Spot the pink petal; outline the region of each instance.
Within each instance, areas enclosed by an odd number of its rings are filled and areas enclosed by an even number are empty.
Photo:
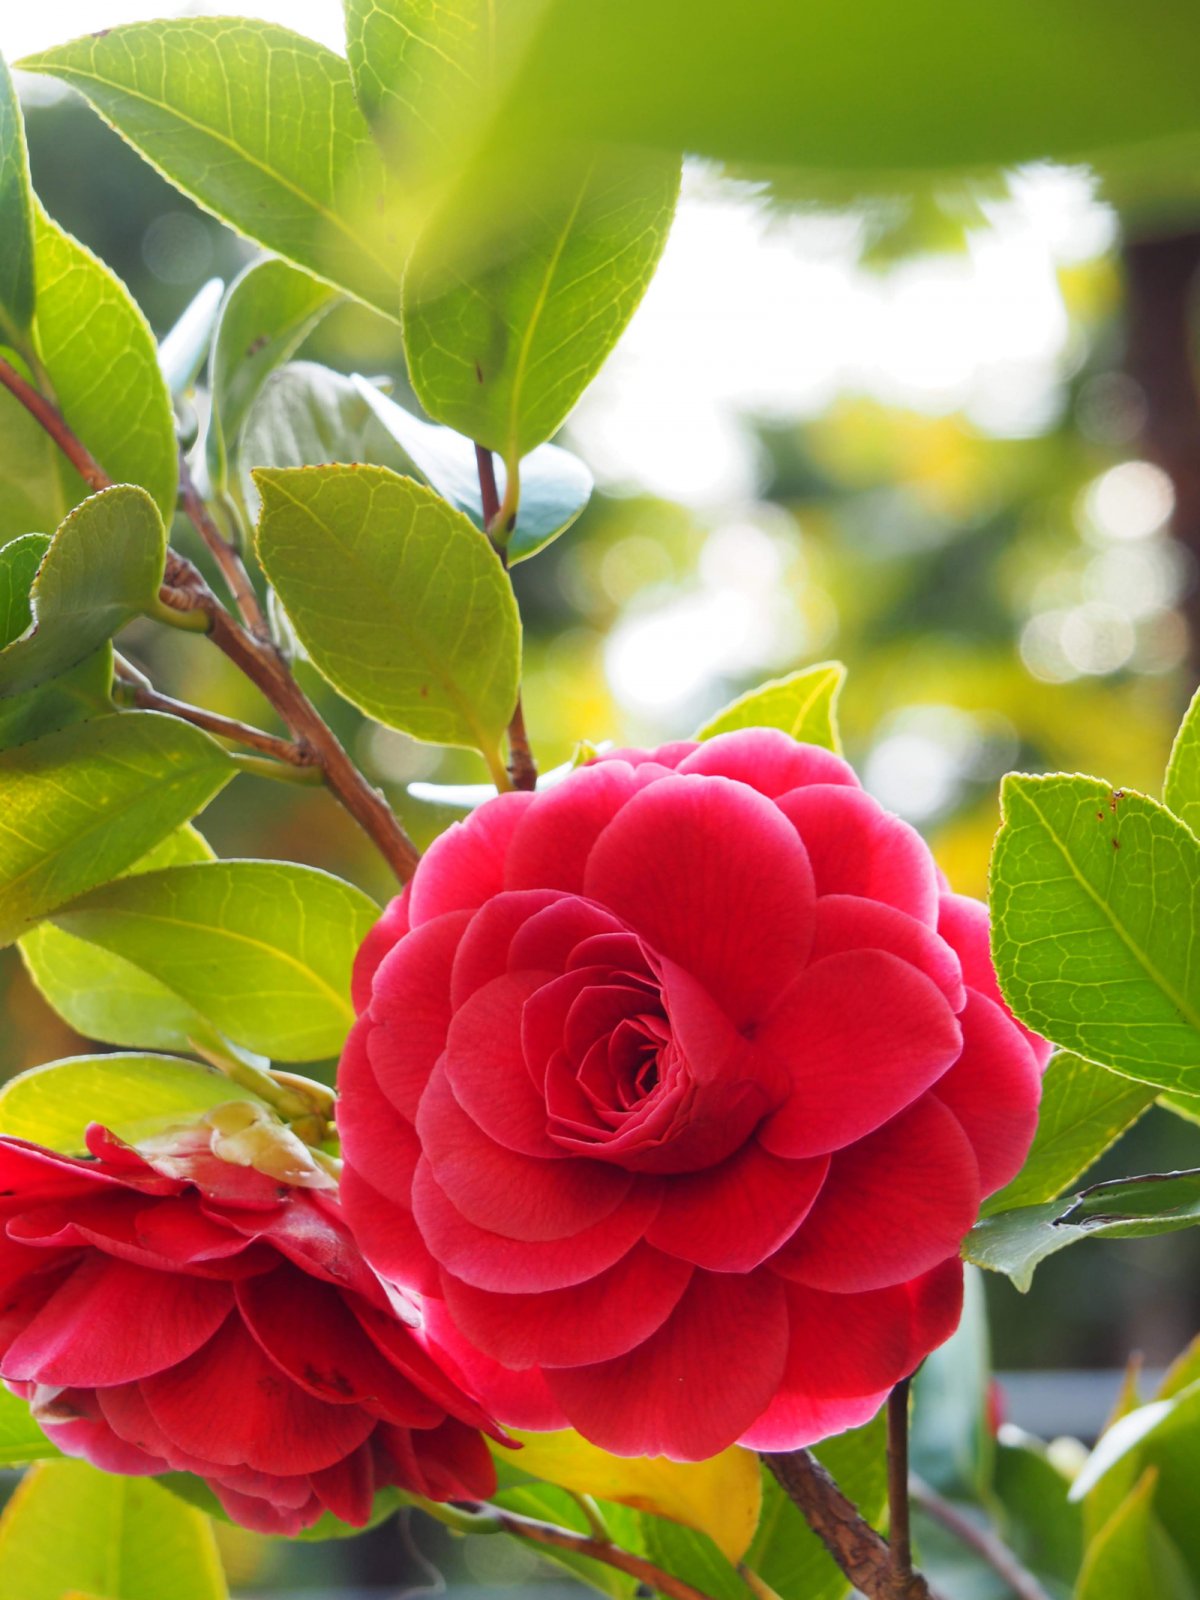
[[[479,807],[466,821],[454,824],[431,843],[409,887],[409,914],[412,928],[450,911],[474,910],[505,888],[505,861],[511,840],[524,812],[536,801],[533,793],[515,792],[497,796]]]
[[[631,1174],[595,1162],[564,1159],[540,1160],[504,1148],[486,1135],[459,1106],[443,1069],[436,1070],[419,1108],[417,1126],[424,1150],[421,1166],[428,1165],[439,1187],[470,1222],[514,1239],[539,1242],[569,1237],[603,1220],[614,1212],[635,1182]]]
[[[512,838],[505,871],[506,889],[556,889],[577,894],[583,891],[587,861],[595,843],[620,810],[644,786],[628,764],[610,760],[577,770],[561,783],[537,796],[536,804],[526,811]]]
[[[476,991],[515,968],[510,959],[510,948],[515,937],[540,911],[560,903],[564,898],[557,890],[533,890],[500,893],[472,915],[460,940],[453,961],[449,993],[451,1013],[457,1011]]]
[[[105,1191],[118,1192],[124,1187],[118,1179],[100,1171],[95,1164],[60,1155],[14,1138],[2,1137],[0,1141],[0,1217],[27,1209],[38,1202],[77,1197],[90,1198]]]
[[[760,1141],[774,1154],[795,1158],[834,1151],[868,1134],[910,1104],[951,1067],[962,1045],[959,1025],[939,989],[913,967],[891,955],[872,949],[831,956],[807,969],[758,1031],[759,1045],[793,1068],[793,1087],[789,1098],[760,1131]]]
[[[597,1365],[546,1370],[547,1383],[575,1428],[594,1443],[618,1455],[664,1455],[676,1460],[704,1460],[734,1443],[768,1405],[782,1378],[788,1345],[788,1318],[783,1283],[765,1270],[741,1277],[697,1272],[674,1313],[655,1334],[629,1354]]]
[[[453,913],[422,924],[396,947],[377,972],[370,1013],[374,1025],[367,1034],[367,1053],[382,1095],[410,1122],[415,1121],[416,1109],[432,1069],[442,1052],[452,1014],[450,999],[450,978],[459,943],[470,920],[468,913]]]
[[[808,955],[813,932],[813,883],[803,845],[772,803],[747,787],[722,777],[668,777],[646,788],[626,805],[592,850],[586,874],[586,894],[612,909],[659,953],[677,963],[699,981],[739,1027],[754,1022],[777,999]]]
[[[353,1289],[370,1297],[379,1293],[379,1285],[365,1264],[336,1198],[314,1191],[292,1189],[273,1214],[232,1214],[230,1224],[251,1238],[267,1244],[308,1273],[345,1289]]]
[[[1012,1015],[1000,991],[990,953],[989,918],[986,905],[969,897],[943,892],[939,902],[938,931],[959,955],[966,984],[1000,1006],[1008,1015]],[[1054,1046],[1013,1018],[1033,1051],[1039,1068],[1044,1068]]]
[[[672,770],[687,756],[699,747],[696,740],[682,740],[669,742],[650,751],[635,747],[622,747],[609,750],[597,756],[588,764],[589,768],[606,763],[621,761],[637,769],[647,766],[659,767],[665,770]]]
[[[509,1151],[528,1156],[561,1160],[562,1151],[547,1134],[547,1113],[544,1099],[535,1090],[522,1045],[522,1024],[527,1002],[544,984],[547,975],[524,972],[499,976],[471,994],[454,1014],[447,1034],[442,1069],[459,1108],[489,1138]],[[442,1098],[431,1087],[431,1100],[440,1105]],[[418,1121],[424,1135],[425,1121]]]
[[[578,1366],[626,1354],[660,1327],[679,1302],[692,1276],[691,1266],[640,1243],[627,1256],[606,1271],[577,1286],[527,1295],[503,1294],[479,1290],[446,1274],[443,1287],[447,1309],[464,1336],[482,1351],[507,1366],[516,1368]]]
[[[889,1393],[887,1388],[864,1396],[833,1398],[819,1398],[798,1390],[782,1388],[763,1413],[739,1441],[744,1447],[766,1452],[781,1452],[802,1448],[864,1424],[876,1415]]]
[[[232,1292],[227,1284],[200,1278],[163,1273],[94,1254],[85,1258],[10,1346],[4,1359],[4,1377],[57,1385],[89,1387],[121,1383],[163,1370],[191,1355],[220,1327],[232,1307]]]
[[[210,1477],[208,1482],[232,1522],[251,1531],[267,1535],[292,1538],[317,1522],[324,1508],[320,1499],[312,1493],[300,1508],[279,1505],[264,1497],[245,1494],[230,1488],[218,1478]]]
[[[962,1017],[963,1047],[959,1059],[936,1085],[936,1098],[949,1107],[962,1126],[978,1160],[982,1195],[991,1194],[1011,1180],[1024,1164],[1036,1129],[1041,1091],[1041,1068],[1025,1032],[997,1005],[972,988]]]
[[[803,785],[843,785],[857,790],[859,781],[852,768],[842,759],[824,748],[798,742],[780,730],[756,727],[737,730],[717,736],[700,744],[677,765],[676,770],[682,773],[699,773],[724,776],[739,780],[772,799]]]
[[[369,1017],[360,1017],[349,1033],[339,1065],[336,1119],[344,1157],[380,1194],[405,1205],[411,1190],[411,1176],[420,1150],[411,1118],[403,1116],[381,1090],[368,1055],[368,1041],[373,1025]]]
[[[355,958],[351,983],[351,994],[356,1013],[361,1015],[369,1006],[374,975],[380,963],[409,928],[408,905],[408,887],[400,895],[391,900],[364,940]]]
[[[967,997],[958,956],[948,943],[926,924],[885,903],[855,895],[828,894],[818,899],[816,913],[816,934],[809,962],[814,963],[830,955],[868,947],[890,953],[918,968],[943,992],[952,1010],[960,1013]]]
[[[492,1413],[508,1426],[541,1431],[566,1428],[569,1424],[558,1403],[551,1394],[540,1369],[513,1370],[503,1367],[467,1341],[451,1317],[443,1302],[430,1299],[425,1307],[429,1330],[441,1348],[452,1354],[457,1366],[465,1376],[472,1391],[480,1396]]]
[[[918,833],[909,825],[887,811],[863,791],[842,786],[816,785],[787,793],[777,801],[780,810],[792,820],[809,854],[818,895],[849,894],[882,901],[934,927],[937,920],[938,886],[932,855]]]
[[[295,1475],[328,1467],[364,1442],[377,1420],[359,1406],[327,1404],[307,1394],[264,1354],[238,1318],[234,1316],[201,1350],[179,1365],[142,1382],[142,1393],[157,1424],[179,1448],[218,1467],[245,1465],[262,1472]]]
[[[420,1162],[414,1180],[413,1205],[416,1222],[435,1260],[456,1276],[477,1286],[502,1292],[530,1292],[559,1288],[584,1281],[619,1260],[642,1236],[658,1207],[661,1188],[651,1181],[639,1180],[614,1212],[572,1236],[535,1242],[511,1239],[475,1225],[457,1210],[433,1177],[427,1162]]]
[[[646,962],[637,941],[610,912],[590,901],[573,896],[561,896],[531,917],[513,937],[507,966],[514,972],[526,969],[562,972],[573,966],[593,964],[591,960],[579,958],[589,950],[608,951],[595,957],[596,964],[609,964],[614,950],[611,940],[615,937],[623,941],[620,947],[622,963],[633,956],[642,969]]]
[[[117,1436],[106,1422],[82,1418],[76,1421],[45,1424],[43,1430],[54,1445],[65,1455],[86,1460],[102,1471],[123,1476],[152,1476],[170,1470],[168,1462],[145,1451]]]
[[[437,1291],[440,1275],[416,1225],[410,1206],[384,1197],[351,1166],[346,1166],[340,1182],[340,1194],[344,1212],[366,1259],[380,1275],[396,1285],[426,1293]]]
[[[816,1200],[830,1163],[827,1156],[798,1161],[775,1157],[753,1140],[720,1165],[703,1171],[675,1176],[664,1187],[662,1207],[647,1232],[647,1242],[674,1257],[719,1272],[748,1272],[775,1252],[802,1221]]]
[[[980,1198],[978,1165],[960,1122],[932,1095],[926,1095],[875,1132],[833,1156],[826,1183],[806,1220],[769,1265],[793,1281],[844,1295],[908,1281],[956,1253],[977,1215]]]

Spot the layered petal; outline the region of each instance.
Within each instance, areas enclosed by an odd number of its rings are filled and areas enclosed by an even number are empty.
[[[814,785],[790,791],[778,800],[779,810],[793,822],[807,850],[819,895],[850,894],[889,905],[932,926],[937,925],[938,887],[935,867],[927,846],[913,827],[887,811],[862,790],[846,786]]]

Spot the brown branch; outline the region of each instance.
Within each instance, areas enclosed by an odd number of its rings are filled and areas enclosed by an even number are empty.
[[[269,640],[270,634],[252,582],[238,551],[224,536],[216,525],[196,487],[187,463],[185,454],[181,449],[179,461],[179,480],[182,507],[218,564],[244,624],[253,635],[262,640]]]
[[[612,1543],[530,1518],[508,1510],[490,1505],[480,1509],[487,1513],[487,1521],[503,1531],[532,1543],[588,1557],[629,1575],[672,1600],[711,1600],[704,1592],[657,1567],[645,1558],[627,1551]]]
[[[913,1576],[910,1523],[908,1453],[908,1411],[910,1383],[906,1378],[895,1385],[887,1399],[888,1540],[893,1570],[893,1584],[897,1597],[903,1597]]]
[[[919,1478],[914,1476],[910,1480],[909,1489],[913,1500],[927,1516],[936,1521],[985,1561],[1021,1600],[1049,1600],[1049,1596],[1037,1580],[991,1530],[978,1525]]]
[[[246,631],[219,601],[193,563],[172,549],[168,550],[160,601],[170,609],[202,618],[205,631],[221,651],[256,685],[284,722],[310,763],[320,768],[330,790],[371,839],[402,883],[411,877],[421,856],[382,796],[364,777],[294,678],[283,656],[271,641]],[[25,406],[95,491],[112,486],[112,481],[70,429],[61,414],[0,357],[0,382]],[[197,505],[188,506],[185,490],[185,509],[194,522]]]
[[[159,693],[148,684],[138,682],[126,676],[120,676],[117,681],[121,684],[123,702],[137,708],[165,712],[219,737],[230,740],[297,767],[315,767],[317,763],[310,748],[266,732],[255,727]]]
[[[762,1459],[850,1582],[869,1600],[938,1600],[921,1573],[912,1573],[898,1589],[890,1546],[866,1521],[816,1458],[804,1449],[783,1453],[762,1453]]]
[[[476,443],[475,448],[484,526],[503,566],[508,570],[506,540],[500,537],[500,522],[505,515],[499,496],[492,451]],[[507,732],[509,748],[508,774],[514,789],[529,791],[535,790],[538,773],[526,730],[521,696],[519,692]],[[502,531],[511,532],[511,515],[508,529]]]

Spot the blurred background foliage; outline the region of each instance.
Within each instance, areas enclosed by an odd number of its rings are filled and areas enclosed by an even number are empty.
[[[1001,773],[1011,768],[1083,770],[1157,794],[1172,734],[1194,682],[1200,605],[1186,471],[1174,469],[1162,408],[1186,409],[1152,352],[1172,330],[1145,326],[1147,280],[1153,316],[1169,318],[1185,374],[1192,355],[1187,339],[1189,238],[1130,240],[1086,170],[1040,167],[839,209],[695,164],[664,266],[624,343],[564,434],[596,473],[600,490],[573,530],[514,576],[526,627],[526,716],[542,769],[567,759],[577,739],[645,743],[682,736],[724,701],[763,678],[835,655],[851,668],[840,711],[848,753],[876,795],[925,831],[955,888],[983,896]],[[32,179],[49,212],[122,275],[160,336],[210,277],[231,278],[250,250],[164,183],[74,98],[26,81]],[[1200,1323],[1200,1242],[1193,1231],[1134,1245],[1098,1245],[1058,1258],[1022,1302],[1004,1281],[989,1279],[998,1366],[1109,1369],[1138,1347],[1152,1367],[1167,1362]],[[245,782],[219,796],[201,823],[219,854],[294,857],[336,870],[383,897],[389,887],[371,850],[326,795]],[[408,796],[407,784],[481,782],[482,766],[469,752],[436,750],[374,727],[301,668],[323,712],[424,844],[458,812]],[[121,647],[167,692],[261,723],[254,690],[202,643],[138,624]],[[13,950],[0,955],[2,1076],[83,1047],[33,991]],[[302,351],[306,358],[389,378],[406,398],[398,329],[358,307],[337,309]],[[394,1579],[399,1563],[418,1581],[424,1558],[396,1549],[409,1535],[394,1525],[366,1541],[287,1553],[287,1585]],[[504,1540],[449,1545],[442,1530],[421,1530],[433,1566],[518,1591],[546,1570]],[[1200,1139],[1192,1127],[1155,1109],[1106,1163],[1115,1172],[1200,1164]],[[234,1580],[283,1585],[282,1569],[252,1535],[223,1534]],[[175,539],[203,563],[188,529]]]

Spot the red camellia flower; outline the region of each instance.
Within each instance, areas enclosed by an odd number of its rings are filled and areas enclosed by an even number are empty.
[[[492,1425],[430,1346],[410,1298],[387,1292],[362,1261],[340,1213],[336,1193],[293,1187],[213,1155],[207,1128],[158,1144],[145,1156],[94,1124],[87,1134],[93,1161],[65,1157],[13,1138],[0,1139],[0,1369],[10,1389],[27,1399],[46,1434],[65,1452],[121,1474],[195,1473],[206,1479],[234,1520],[261,1531],[294,1534],[328,1511],[356,1526],[369,1520],[375,1489],[392,1484],[435,1499],[486,1497],[494,1488],[494,1469],[478,1428]]]
[[[1045,1050],[1004,1009],[990,963],[984,907],[940,892],[937,870],[919,835],[868,797],[842,759],[773,731],[753,728],[694,744],[608,755],[542,793],[501,795],[439,838],[363,947],[355,979],[360,1016],[340,1065],[345,1207],[360,1244],[382,1274],[440,1300],[435,1323],[503,1420],[528,1428],[570,1425],[612,1452],[704,1459],[736,1441],[768,1451],[792,1448],[864,1421],[958,1322],[961,1300],[960,1244],[985,1196],[1016,1174],[1033,1136]]]

